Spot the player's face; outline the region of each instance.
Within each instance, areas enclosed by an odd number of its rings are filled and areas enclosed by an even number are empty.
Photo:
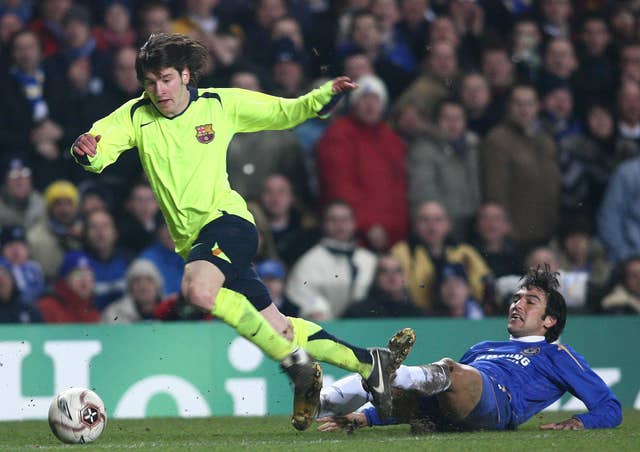
[[[189,92],[187,88],[190,75],[187,69],[183,70],[181,74],[174,68],[165,68],[155,73],[150,72],[146,73],[143,82],[145,91],[156,108],[164,115],[168,117],[172,117],[178,115],[187,107],[189,100]]]
[[[509,333],[516,338],[535,335],[540,336],[544,336],[548,328],[554,325],[556,321],[554,318],[545,315],[547,300],[546,294],[541,290],[537,288],[521,288],[514,296],[509,309],[508,326]]]

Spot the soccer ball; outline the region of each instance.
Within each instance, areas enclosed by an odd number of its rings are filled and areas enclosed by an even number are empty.
[[[84,388],[71,388],[60,393],[52,400],[48,414],[49,425],[54,435],[64,443],[89,443],[94,441],[102,434],[107,422],[107,414],[102,400],[95,392]]]

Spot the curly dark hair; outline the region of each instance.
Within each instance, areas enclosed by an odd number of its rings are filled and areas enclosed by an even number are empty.
[[[190,72],[189,86],[196,87],[199,79],[207,64],[209,53],[203,44],[187,36],[180,34],[173,34],[160,33],[152,34],[138,52],[135,65],[138,81],[143,84],[145,73],[149,72],[156,73],[165,68],[174,68],[180,73],[187,67]]]
[[[547,299],[547,303],[544,317],[549,316],[556,319],[556,324],[547,330],[545,337],[546,341],[550,343],[556,341],[564,329],[566,322],[567,311],[565,299],[558,290],[560,284],[558,278],[560,273],[551,271],[549,265],[545,264],[544,266],[531,267],[521,281],[520,288],[530,289],[536,288],[544,292]]]

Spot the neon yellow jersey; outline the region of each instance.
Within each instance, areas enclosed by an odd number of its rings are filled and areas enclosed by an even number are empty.
[[[178,253],[185,259],[193,242],[204,225],[222,215],[223,211],[255,222],[243,198],[229,186],[226,166],[228,145],[235,133],[287,129],[315,116],[332,100],[331,81],[297,99],[285,99],[236,88],[224,88],[190,89],[190,103],[182,113],[172,118],[167,118],[158,111],[145,94],[126,103],[104,118],[95,122],[89,133],[95,136],[101,135],[96,155],[88,159],[88,165],[83,165],[86,170],[98,173],[111,164],[126,150],[137,147],[142,165],[166,220]]]

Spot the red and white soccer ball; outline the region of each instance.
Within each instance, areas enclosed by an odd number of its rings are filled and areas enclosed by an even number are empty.
[[[48,414],[49,425],[54,435],[64,443],[89,443],[94,441],[102,434],[107,422],[107,415],[103,401],[95,392],[84,388],[71,388],[60,393],[52,400]]]

